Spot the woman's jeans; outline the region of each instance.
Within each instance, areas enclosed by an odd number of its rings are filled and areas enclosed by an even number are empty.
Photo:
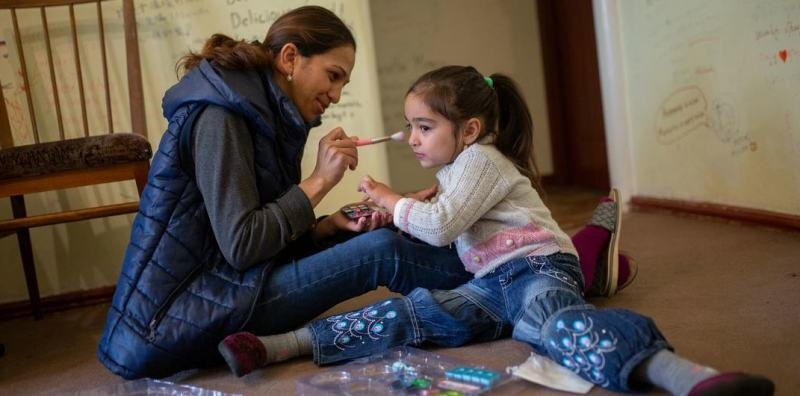
[[[281,260],[268,274],[250,320],[245,329],[259,335],[275,334],[293,330],[304,325],[338,303],[384,286],[389,290],[406,295],[416,287],[452,289],[467,282],[473,277],[464,268],[454,249],[433,246],[412,240],[389,229],[380,229],[362,234],[305,257]]]
[[[427,290],[419,287],[405,297],[388,299],[359,310],[314,321],[310,325],[314,338],[314,355],[316,364],[328,364],[378,353],[395,346],[431,343],[449,348],[472,342],[492,340],[510,331],[514,339],[528,343],[537,353],[547,356],[593,383],[615,391],[629,391],[628,379],[636,365],[659,350],[670,347],[651,319],[624,309],[597,309],[581,298],[582,278],[576,256],[564,254],[516,259],[502,265],[482,278],[474,279],[453,290]]]

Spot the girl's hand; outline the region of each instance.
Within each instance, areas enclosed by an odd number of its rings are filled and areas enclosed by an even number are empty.
[[[422,190],[412,193],[407,193],[405,196],[408,198],[414,199],[418,201],[423,201],[421,202],[427,201],[435,197],[438,191],[438,184],[433,184],[432,186]]]
[[[365,194],[365,200],[370,200],[391,214],[397,201],[403,197],[396,193],[390,188],[384,184],[376,181],[366,174],[362,179],[357,190]]]

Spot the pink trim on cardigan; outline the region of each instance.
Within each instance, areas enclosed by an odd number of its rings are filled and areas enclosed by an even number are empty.
[[[402,212],[400,217],[402,221],[402,224],[397,226],[408,233],[409,217],[411,209],[417,201],[412,199],[408,199],[406,205],[404,205]]]
[[[554,234],[529,222],[526,226],[506,230],[495,235],[486,241],[475,245],[464,253],[461,258],[466,270],[472,273],[477,273],[486,266],[492,264],[500,257],[505,261],[515,257],[504,257],[521,250],[525,253],[518,257],[524,257],[543,249],[550,253],[554,246],[558,251],[558,245]]]

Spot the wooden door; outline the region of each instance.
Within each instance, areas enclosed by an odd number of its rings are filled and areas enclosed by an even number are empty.
[[[599,75],[592,6],[592,0],[538,0],[539,14],[549,117],[550,121],[554,174],[544,182],[548,184],[595,188],[605,190],[609,188],[609,177]]]

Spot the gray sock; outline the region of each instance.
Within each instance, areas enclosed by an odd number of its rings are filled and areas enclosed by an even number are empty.
[[[675,354],[668,350],[664,349],[645,360],[637,367],[635,374],[638,378],[661,388],[669,392],[674,395],[687,395],[692,388],[701,381],[719,373],[715,370],[707,366],[703,366],[683,358]]]
[[[313,350],[313,342],[310,330],[304,327],[297,330],[281,334],[259,337],[267,352],[267,364],[284,361],[295,357],[311,355]]]
[[[299,356],[307,356],[312,355],[313,351],[313,339],[312,334],[309,328],[304,327],[299,329],[294,332],[298,342],[298,348]]]

